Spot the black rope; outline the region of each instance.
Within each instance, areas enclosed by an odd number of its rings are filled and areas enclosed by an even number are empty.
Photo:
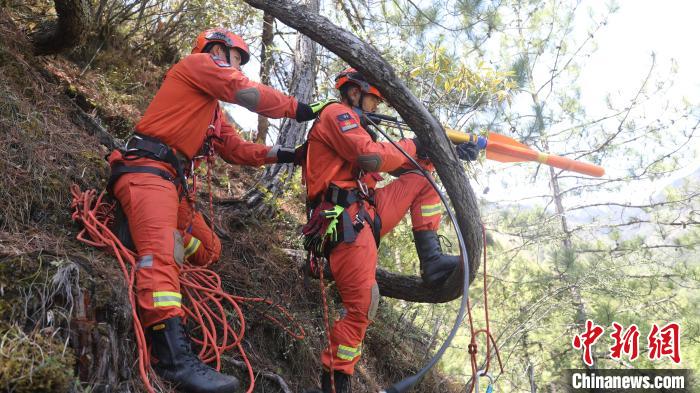
[[[463,293],[458,314],[453,327],[448,336],[440,348],[426,364],[424,367],[415,374],[395,383],[386,389],[379,392],[382,393],[402,393],[407,391],[421,380],[427,373],[442,357],[454,338],[464,318],[467,304],[469,284],[469,274],[470,276],[467,248],[455,216],[449,205],[445,196],[441,191],[430,174],[414,159],[382,130],[375,121],[389,121],[394,122],[400,127],[401,122],[396,118],[390,116],[375,114],[364,114],[369,124],[381,134],[407,158],[422,174],[427,179],[438,194],[456,231],[462,257],[464,274]]]

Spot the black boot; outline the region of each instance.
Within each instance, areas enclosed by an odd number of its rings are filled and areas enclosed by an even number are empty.
[[[335,371],[334,373],[335,393],[351,393],[351,376],[343,373],[339,371]],[[303,393],[332,393],[330,374],[329,372],[324,370],[321,376],[322,390],[315,389],[307,390]]]
[[[420,272],[424,283],[430,287],[435,287],[441,285],[449,276],[455,268],[459,266],[461,260],[459,256],[447,255],[443,254],[441,248],[438,236],[436,231],[415,231],[413,232],[416,249],[420,262]]]
[[[176,388],[187,393],[231,393],[236,392],[239,386],[239,381],[234,377],[219,373],[203,363],[191,349],[189,337],[185,334],[185,328],[178,316],[163,321],[148,328],[151,345],[151,353],[157,359],[157,363],[153,364],[153,368],[160,377],[176,385]]]

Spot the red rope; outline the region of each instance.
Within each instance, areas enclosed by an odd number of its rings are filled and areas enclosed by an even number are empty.
[[[297,339],[303,339],[305,335],[303,328],[294,319],[286,309],[268,299],[262,298],[252,298],[230,295],[222,288],[220,276],[207,268],[193,266],[185,263],[180,273],[181,288],[184,300],[183,307],[186,316],[199,324],[194,330],[203,338],[193,338],[193,341],[201,346],[199,357],[206,363],[215,362],[217,371],[221,368],[221,353],[236,347],[239,351],[246,365],[250,381],[248,393],[252,392],[255,385],[254,372],[242,346],[242,342],[245,330],[245,320],[240,305],[246,303],[264,303],[270,305],[286,319],[286,325],[273,316],[266,313],[265,318],[280,326],[291,336]],[[114,205],[103,201],[104,192],[98,195],[94,189],[82,192],[76,184],[70,186],[73,199],[71,206],[73,210],[72,219],[84,227],[77,235],[77,239],[89,245],[109,251],[116,256],[128,287],[128,295],[131,306],[134,332],[136,336],[140,377],[149,393],[154,391],[148,376],[150,365],[149,353],[142,326],[138,318],[134,290],[136,266],[136,255],[125,247],[111,231],[109,227],[113,220]],[[234,329],[228,318],[232,309],[238,317],[239,330]],[[293,328],[286,327],[293,324]]]
[[[493,348],[496,354],[501,374],[503,371],[503,366],[498,348],[490,330],[490,324],[488,304],[487,275],[487,255],[486,232],[485,227],[482,222],[483,254],[483,285],[484,307],[485,321],[486,329],[474,330],[473,321],[471,310],[471,303],[469,298],[467,298],[467,305],[471,338],[468,347],[472,372],[472,380],[468,391],[472,392],[475,386],[476,378],[480,378],[477,374],[477,361],[476,356],[478,352],[478,348],[476,338],[478,334],[485,334],[486,338],[486,364],[484,370],[484,374],[488,373],[490,367],[491,353],[491,346],[493,343]]]

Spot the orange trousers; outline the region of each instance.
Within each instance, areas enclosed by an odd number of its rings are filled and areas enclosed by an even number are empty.
[[[207,224],[201,214],[193,210],[185,197],[180,201],[177,188],[173,183],[154,174],[130,173],[121,176],[114,185],[112,193],[119,201],[128,220],[130,232],[138,254],[136,277],[136,294],[138,311],[143,326],[147,327],[166,319],[177,316],[184,317],[179,278],[180,269],[185,262],[197,265],[204,265],[217,261],[221,250],[220,240]],[[168,169],[164,164],[151,161],[152,166]]]
[[[362,342],[369,323],[374,319],[379,299],[379,291],[376,281],[377,249],[370,224],[366,223],[353,243],[341,243],[333,249],[330,255],[330,267],[345,309],[342,317],[334,323],[330,336],[331,346],[323,351],[321,358],[325,368],[329,370],[333,361],[333,369],[352,375],[356,364],[360,359]],[[365,202],[365,206],[371,215],[378,214],[382,222],[380,237],[391,231],[410,209],[413,230],[438,230],[442,212],[442,206],[438,195],[426,178],[417,173],[408,172],[386,186],[375,191],[375,208]],[[356,204],[348,208],[350,217],[354,217],[359,209]]]

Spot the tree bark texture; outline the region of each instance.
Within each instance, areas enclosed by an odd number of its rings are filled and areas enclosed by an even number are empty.
[[[426,147],[430,158],[435,166],[455,209],[459,226],[467,247],[471,283],[479,266],[483,239],[479,214],[475,196],[442,126],[409,90],[397,76],[394,70],[382,57],[377,49],[362,41],[351,33],[335,25],[326,18],[318,15],[304,6],[284,0],[244,0],[250,5],[269,13],[282,22],[308,36],[340,57],[363,74],[370,83],[378,88],[387,100],[398,112],[416,134],[422,144]],[[426,288],[419,278],[394,274],[380,269],[377,274],[381,295],[410,301],[435,303],[450,301],[460,296],[462,291],[463,273],[460,269],[456,270],[440,288]]]
[[[254,209],[257,214],[264,216],[272,216],[276,213],[274,204],[265,202],[277,200],[289,187],[293,179],[295,165],[287,163],[288,164],[277,164],[267,167],[262,178],[260,185],[246,196],[246,202],[249,208]],[[301,102],[310,102],[313,98],[315,88],[316,70],[316,57],[317,53],[316,44],[309,38],[299,33],[296,43],[293,64],[293,74],[288,86],[289,93],[294,96]],[[300,123],[290,119],[285,119],[282,123],[276,144],[288,147],[294,147],[303,143],[306,133],[307,123]],[[319,0],[308,0],[309,12],[319,13]]]
[[[262,35],[260,62],[261,63],[260,72],[261,84],[270,85],[270,74],[273,61],[270,49],[272,47],[274,36],[273,31],[274,17],[268,13],[266,11],[263,16]],[[269,122],[268,118],[262,115],[258,115],[258,122],[256,143],[260,143],[265,144],[266,139],[269,127]]]
[[[34,45],[34,51],[36,55],[47,55],[60,53],[73,48],[82,44],[88,29],[90,17],[88,0],[55,0],[55,7],[57,14],[57,19],[44,22],[31,34],[31,38]]]

